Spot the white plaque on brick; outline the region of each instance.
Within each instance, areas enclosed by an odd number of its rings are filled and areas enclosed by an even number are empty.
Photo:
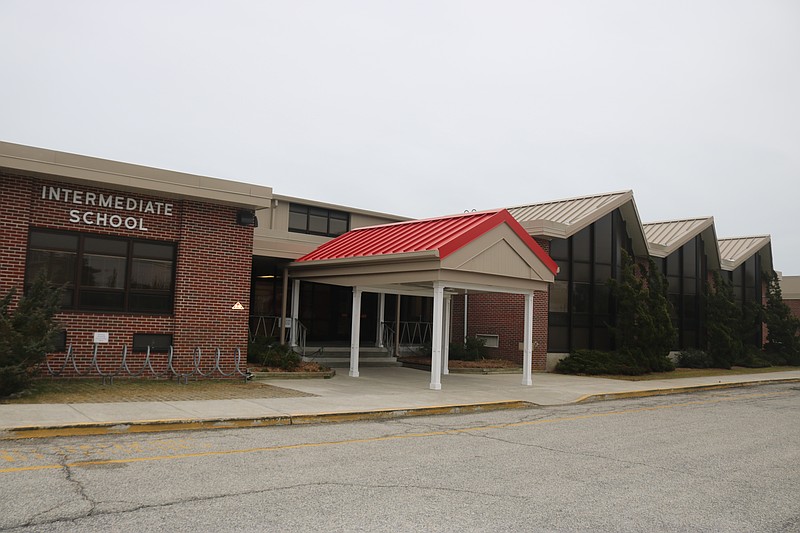
[[[93,339],[94,337],[94,343],[97,344],[104,343],[108,343],[109,341],[109,333],[107,332],[94,332]]]

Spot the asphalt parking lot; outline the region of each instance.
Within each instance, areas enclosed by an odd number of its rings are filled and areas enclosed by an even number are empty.
[[[796,531],[800,526],[797,496],[800,485],[800,423],[800,385],[782,384],[665,396],[496,412],[340,424],[136,435],[57,438],[3,442],[0,452],[0,528],[24,531],[106,531],[110,529],[190,531],[272,530],[381,531]]]

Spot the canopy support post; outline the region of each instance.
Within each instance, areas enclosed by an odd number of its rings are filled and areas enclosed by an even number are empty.
[[[378,298],[378,306],[376,332],[376,346],[380,348],[384,347],[383,331],[383,327],[385,308],[385,293],[379,293]]]
[[[532,336],[533,304],[534,297],[533,292],[525,293],[524,326],[523,357],[523,367],[522,386],[532,386]]]
[[[431,372],[430,390],[441,390],[441,384],[442,354],[443,326],[443,285],[441,281],[435,281],[433,284],[433,310]]]
[[[349,377],[359,377],[359,351],[361,311],[361,300],[362,290],[357,287],[353,287],[353,301],[351,317],[351,339],[350,364]]]

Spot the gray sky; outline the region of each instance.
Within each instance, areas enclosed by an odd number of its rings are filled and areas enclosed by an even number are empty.
[[[796,0],[423,1],[155,1],[1,0],[0,11],[0,140],[271,186],[278,193],[410,216],[425,217],[632,188],[643,222],[713,214],[719,237],[771,233],[776,270],[800,275],[800,22],[800,3]]]

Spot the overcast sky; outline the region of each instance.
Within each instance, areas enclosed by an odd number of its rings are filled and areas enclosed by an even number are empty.
[[[155,1],[1,0],[0,9],[0,140],[270,186],[278,193],[414,217],[426,217],[632,188],[643,222],[713,214],[719,237],[771,234],[776,270],[800,275],[800,3],[796,0],[435,1]]]

